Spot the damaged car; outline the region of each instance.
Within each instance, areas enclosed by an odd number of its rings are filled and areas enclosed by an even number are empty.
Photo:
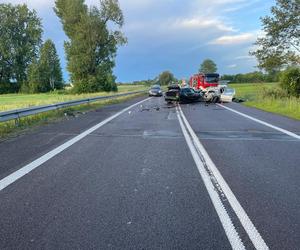
[[[189,87],[180,88],[180,86],[178,85],[171,85],[168,87],[168,91],[165,94],[165,100],[168,102],[174,102],[188,103],[193,102],[204,101],[203,96],[204,95],[200,92],[198,92],[193,89]]]
[[[216,73],[210,73],[206,74],[202,73],[200,73],[193,75],[190,79],[190,87],[196,90],[197,91],[202,92],[205,102],[217,103],[220,102],[230,102],[234,99],[235,91],[234,89],[228,88],[228,81],[220,81],[220,75]]]
[[[227,88],[229,87],[226,88],[225,87],[221,93],[220,100],[222,102],[227,102],[225,103],[231,102],[233,101],[235,94],[235,89],[231,88]]]
[[[180,89],[179,97],[179,101],[182,103],[186,103],[202,101],[204,100],[201,92],[196,92],[194,89],[187,87]]]
[[[168,86],[168,91],[166,91],[165,96],[165,101],[168,102],[179,101],[180,90],[181,90],[180,86],[176,84],[175,84]]]

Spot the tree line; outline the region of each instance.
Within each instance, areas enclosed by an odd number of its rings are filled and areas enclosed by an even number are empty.
[[[225,80],[230,82],[233,83],[251,83],[270,82],[278,82],[279,80],[279,73],[275,73],[271,74],[268,73],[264,73],[260,71],[253,71],[255,72],[251,72],[242,74],[243,73],[237,74],[226,74],[222,75],[221,80]]]
[[[300,4],[299,0],[276,0],[276,4],[271,9],[271,15],[267,16],[261,18],[263,29],[265,35],[258,38],[255,44],[258,48],[254,51],[250,51],[250,55],[254,55],[258,61],[258,67],[271,75],[275,75],[279,76],[280,87],[290,95],[300,97]]]
[[[117,90],[113,69],[118,46],[127,42],[125,37],[119,29],[123,26],[124,20],[123,14],[119,5],[118,0],[100,0],[99,8],[95,6],[89,7],[86,5],[84,0],[56,0],[54,11],[60,19],[64,30],[68,38],[64,45],[67,62],[67,68],[70,74],[71,81],[74,86],[74,92],[80,93],[84,92],[107,91]],[[19,92],[39,93],[64,88],[64,82],[60,62],[54,42],[50,39],[42,41],[43,28],[41,19],[35,10],[30,10],[26,4],[20,4],[16,5],[8,4],[0,4],[0,94],[6,93]],[[116,27],[114,30],[109,27]]]

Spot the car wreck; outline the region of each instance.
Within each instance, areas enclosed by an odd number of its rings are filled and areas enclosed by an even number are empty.
[[[173,84],[169,86],[168,87],[168,91],[165,92],[165,101],[170,102],[174,102],[175,100],[175,102],[179,101],[180,90],[181,90],[180,86],[177,84]]]
[[[214,102],[212,103],[221,102],[232,102],[233,99],[235,94],[235,90],[230,88],[228,88],[227,83],[229,82],[220,81],[220,77],[218,73],[213,73],[207,74],[201,73],[193,75],[190,79],[189,84],[191,88],[192,88],[196,91],[202,92],[205,100],[207,102]]]
[[[211,98],[206,95],[208,94],[201,91],[194,90],[194,89],[187,86],[181,88],[177,83],[176,85],[172,85],[168,86],[168,90],[165,94],[165,101],[169,103],[172,102],[188,103],[195,102],[205,102],[210,101]],[[212,101],[216,100],[217,99],[213,99]]]

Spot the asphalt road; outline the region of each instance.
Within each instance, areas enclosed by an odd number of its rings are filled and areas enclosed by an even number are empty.
[[[119,114],[118,112],[144,98],[139,98],[122,104],[112,105],[93,112],[39,128],[12,139],[0,143],[0,188],[7,178],[11,184],[0,190],[0,249],[224,249],[239,248],[254,249],[256,242],[261,248],[280,249],[300,249],[300,140],[296,138],[239,115],[216,105],[206,106],[202,103],[181,105],[182,115],[177,107],[165,103],[162,98],[152,98]],[[235,104],[226,104],[224,105],[300,136],[300,122]],[[16,179],[16,172],[38,159],[45,159],[45,155],[50,152],[57,152],[21,178]],[[69,141],[80,136],[91,127],[95,128],[71,145]],[[199,151],[198,144],[192,136],[194,132],[205,149]],[[105,124],[98,124],[115,114],[119,115]],[[62,145],[67,145],[60,153],[56,149]],[[191,125],[191,132],[183,118]],[[218,171],[210,166],[213,162]],[[247,229],[249,223],[254,228]],[[229,185],[229,192],[224,182]]]

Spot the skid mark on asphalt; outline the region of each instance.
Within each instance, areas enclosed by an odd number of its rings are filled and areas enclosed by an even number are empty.
[[[143,132],[143,138],[157,138],[168,139],[179,138],[183,138],[181,134],[172,131],[166,130],[148,130]]]

